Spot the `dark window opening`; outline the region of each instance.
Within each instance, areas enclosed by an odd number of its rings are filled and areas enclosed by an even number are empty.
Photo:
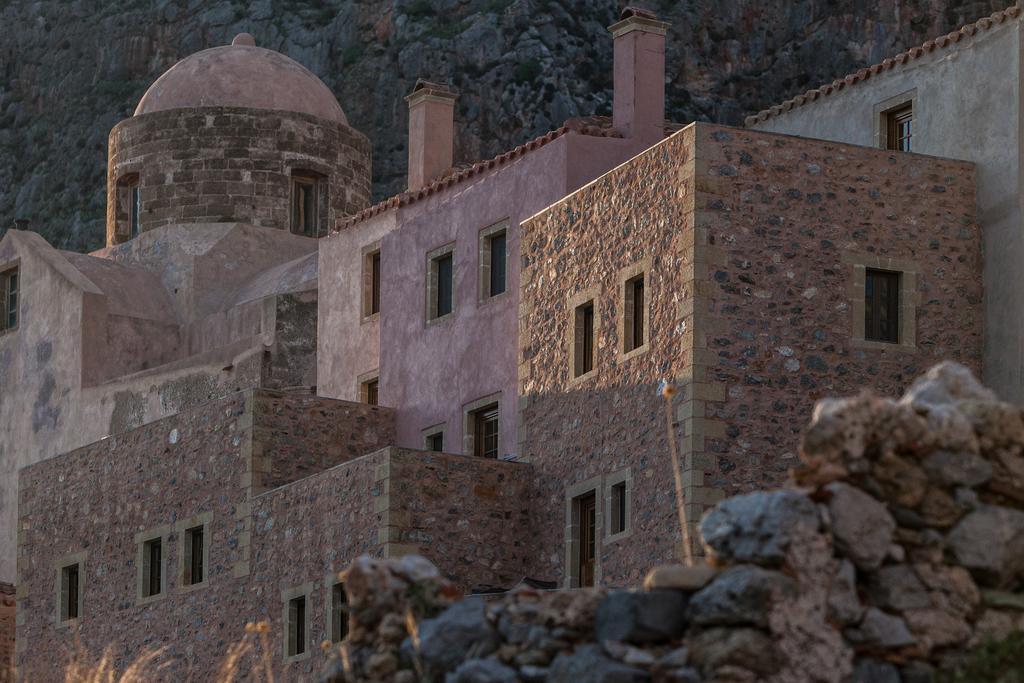
[[[474,455],[478,457],[496,459],[498,455],[499,443],[499,404],[492,404],[472,412],[472,419],[474,450]]]
[[[579,377],[586,374],[594,369],[594,329],[595,313],[594,302],[590,301],[579,306],[575,309],[574,364],[574,376]]]
[[[364,403],[375,406],[379,404],[379,379],[375,378],[364,383],[363,397]]]
[[[0,331],[13,330],[18,326],[19,306],[19,271],[17,267],[0,273],[0,304],[2,308],[0,312]]]
[[[621,482],[614,484],[611,488],[611,507],[610,514],[611,518],[610,522],[612,534],[620,533],[626,530],[627,507],[626,486],[626,482]]]
[[[489,247],[489,272],[488,295],[493,296],[506,292],[506,233],[503,231],[488,237]]]
[[[62,568],[61,573],[61,606],[60,611],[61,621],[76,619],[80,616],[80,569],[78,563]]]
[[[306,599],[304,595],[288,600],[288,626],[287,631],[288,637],[287,650],[288,656],[296,656],[305,653],[306,649]]]
[[[864,336],[865,340],[899,343],[899,306],[900,274],[896,272],[867,269],[865,281],[865,331]]]
[[[577,576],[577,585],[582,588],[595,585],[596,553],[596,494],[592,491],[576,499],[578,527],[577,561],[578,565]]]
[[[156,538],[145,542],[144,547],[143,590],[143,597],[158,595],[162,592],[162,539]]]
[[[628,352],[641,347],[645,344],[644,334],[645,312],[645,284],[643,275],[639,275],[626,282],[624,307],[625,315],[625,342],[624,351]]]
[[[137,181],[130,186],[130,216],[129,220],[130,232],[132,239],[140,234],[140,217],[141,211],[140,188]]]
[[[115,201],[116,223],[116,234],[119,240],[134,238],[141,233],[141,206],[140,175],[136,173],[131,173],[123,176],[117,180]]]
[[[427,445],[427,450],[438,452],[443,452],[444,448],[444,435],[443,430],[435,433],[431,434],[426,437]]]
[[[291,193],[292,198],[291,215],[291,232],[300,235],[315,237],[320,234],[320,198],[321,178],[311,173],[293,174]]]
[[[204,546],[205,542],[204,533],[204,527],[198,526],[187,530],[185,540],[185,574],[184,581],[185,585],[201,584],[204,580]]]
[[[332,586],[331,595],[331,641],[336,643],[342,641],[347,636],[348,630],[348,624],[349,610],[346,592],[343,583],[337,583]]]
[[[430,309],[430,319],[436,319],[452,313],[453,309],[453,254],[449,252],[432,259],[431,268],[432,299]]]
[[[894,151],[908,152],[912,151],[913,123],[913,114],[912,105],[908,104],[899,108],[886,113],[887,139],[887,149]]]
[[[380,312],[380,252],[376,251],[370,257],[370,269],[371,273],[370,292],[370,305],[369,314],[375,314]]]

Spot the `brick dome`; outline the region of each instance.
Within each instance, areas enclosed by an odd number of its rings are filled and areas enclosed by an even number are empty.
[[[279,52],[257,47],[250,34],[239,34],[230,45],[203,50],[181,60],[160,77],[145,93],[134,112],[136,116],[164,110],[201,107],[240,107],[303,113],[347,125],[347,118],[333,94],[319,78],[296,61]]]

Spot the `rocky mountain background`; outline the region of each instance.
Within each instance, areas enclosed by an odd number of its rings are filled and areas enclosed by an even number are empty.
[[[553,128],[572,116],[610,113],[612,46],[607,29],[625,3],[615,0],[17,0],[0,0],[0,235],[20,217],[62,249],[89,250],[103,246],[106,150],[108,129],[131,112],[149,85],[173,63],[195,51],[228,43],[237,32],[251,32],[259,45],[285,52],[318,74],[337,96],[352,125],[369,136],[373,144],[374,197],[378,200],[403,189],[405,166],[406,96],[418,76],[450,83],[458,89],[456,161],[463,162],[489,157]],[[673,25],[668,38],[667,73],[668,116],[676,121],[706,120],[738,125],[746,115],[1014,3],[1010,0],[646,0],[634,3],[654,10]]]

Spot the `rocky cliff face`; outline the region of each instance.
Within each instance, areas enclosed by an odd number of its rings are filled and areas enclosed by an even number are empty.
[[[373,142],[375,199],[402,190],[405,168],[405,96],[418,76],[449,82],[460,90],[456,161],[471,161],[497,153],[575,116],[611,112],[611,40],[605,28],[616,19],[623,1],[603,0],[126,0],[117,4],[95,0],[8,0],[0,5],[0,235],[18,216],[60,247],[85,250],[102,246],[107,131],[130,114],[145,89],[178,59],[206,47],[227,44],[237,32],[250,31],[260,45],[285,52],[317,73],[338,97],[352,124]],[[667,88],[670,119],[682,122],[696,119],[739,124],[745,115],[1009,5],[1010,0],[647,0],[646,5],[670,21]]]

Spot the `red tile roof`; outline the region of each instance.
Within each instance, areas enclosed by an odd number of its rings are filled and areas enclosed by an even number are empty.
[[[348,227],[393,208],[406,206],[458,184],[468,179],[504,165],[542,147],[569,132],[596,137],[608,137],[617,138],[622,136],[614,128],[610,117],[593,116],[568,119],[563,126],[516,147],[511,150],[490,159],[472,164],[453,167],[440,177],[417,191],[407,191],[388,198],[353,215],[342,218],[337,221],[334,231]],[[680,125],[666,122],[665,127],[666,136],[680,129]]]
[[[1021,8],[1015,5],[1005,10],[999,11],[974,23],[966,25],[960,29],[931,40],[879,63],[865,68],[817,88],[746,118],[745,125],[751,126],[788,111],[866,80],[872,76],[901,66],[928,54],[956,43],[963,39],[1004,23],[1021,15]]]

